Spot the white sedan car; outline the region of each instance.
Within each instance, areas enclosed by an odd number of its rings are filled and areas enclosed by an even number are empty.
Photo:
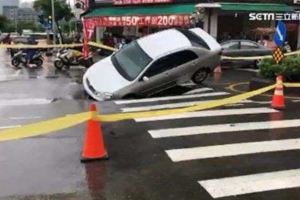
[[[191,80],[198,84],[205,80],[210,72],[216,66],[220,63],[221,51],[221,47],[214,38],[200,28],[195,28],[191,29],[169,29],[144,37],[132,42],[110,56],[96,63],[89,68],[84,75],[83,80],[83,84],[86,91],[90,96],[99,101],[107,99],[132,98],[136,97],[149,96],[153,94],[169,88],[181,83]]]

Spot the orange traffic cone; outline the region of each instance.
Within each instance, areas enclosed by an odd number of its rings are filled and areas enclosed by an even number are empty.
[[[283,79],[282,75],[278,75],[276,79],[276,85],[274,93],[272,100],[272,107],[275,109],[283,109],[285,108],[285,104],[283,88]]]
[[[222,71],[221,66],[219,65],[215,67],[214,72],[215,73],[221,73]]]
[[[84,162],[103,159],[108,159],[108,155],[106,150],[105,148],[102,131],[100,122],[96,120],[97,116],[96,105],[91,103],[90,108],[90,112],[92,113],[92,117],[87,123],[87,130],[86,132],[84,145],[82,155],[81,161]]]

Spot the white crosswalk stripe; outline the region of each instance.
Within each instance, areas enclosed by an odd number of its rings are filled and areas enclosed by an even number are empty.
[[[259,130],[270,129],[281,128],[300,127],[300,119],[294,119],[292,120],[287,120],[271,121],[257,122],[235,123],[222,124],[218,124],[199,126],[179,128],[175,128],[156,130],[152,130],[148,131],[153,138],[175,137],[180,136],[200,135],[203,134],[221,133],[228,132],[237,132],[242,131]]]
[[[139,118],[133,119],[137,122],[145,122],[151,126],[151,122],[159,122],[160,129],[151,129],[147,131],[155,140],[163,139],[169,146],[169,140],[178,140],[192,136],[197,137],[206,137],[203,135],[209,135],[213,136],[218,133],[218,141],[222,140],[222,137],[235,134],[237,138],[246,134],[250,135],[255,133],[259,130],[266,130],[281,129],[287,132],[291,128],[300,127],[300,119],[272,119],[272,116],[281,116],[278,111],[268,107],[269,101],[261,102],[247,100],[239,102],[243,107],[241,108],[229,108],[199,111],[155,117],[143,118]],[[275,154],[279,152],[300,151],[300,134],[299,138],[277,139],[265,139],[262,141],[247,141],[239,142],[233,141],[220,144],[213,144],[205,145],[202,140],[202,145],[197,145],[197,140],[194,141],[193,146],[176,146],[176,148],[165,148],[164,150],[172,162],[177,163],[184,163],[188,161],[199,160],[203,161],[209,158],[208,163],[212,160],[219,160],[228,157],[238,158],[241,156],[246,156],[251,155],[255,157],[264,153],[270,153]],[[199,184],[214,198],[218,198],[248,194],[267,191],[300,187],[300,169],[284,169],[280,171],[269,171],[262,173],[252,173],[241,176],[230,176],[230,172],[226,178],[201,179],[197,178]],[[137,103],[148,103],[147,105],[134,107],[125,105],[120,109],[124,112],[142,111],[183,107],[190,106],[204,102],[215,100],[212,96],[208,96],[211,100],[202,100],[195,101],[184,97],[188,94],[194,94],[191,92],[183,95],[183,97],[171,98],[165,97],[153,100],[138,101]],[[171,120],[178,120],[182,119],[185,122],[192,118],[199,118],[199,124],[196,119],[188,123],[192,125],[181,127],[175,127],[169,128]],[[205,117],[214,117],[215,123],[211,124],[205,124]],[[253,121],[255,115],[268,116],[262,121],[257,119]],[[122,101],[117,104],[127,104],[136,103],[135,101]],[[194,92],[204,92],[196,95],[198,97],[206,93],[205,89],[202,91],[196,89]],[[222,117],[227,123],[218,123],[218,117]],[[172,102],[172,100],[182,100],[179,102]],[[214,93],[207,89],[208,94]],[[167,103],[156,101],[160,101],[168,100]],[[245,103],[251,103],[251,108],[250,106]],[[242,168],[245,166],[234,166]],[[165,123],[168,127],[163,127]],[[268,134],[273,134],[271,130]],[[255,102],[255,107],[252,106]],[[240,117],[242,121],[238,120]]]
[[[188,82],[180,84],[180,86],[188,87],[191,86],[196,86],[198,85],[194,83],[190,81],[191,82]]]
[[[139,103],[154,102],[166,100],[172,100],[187,99],[192,98],[207,97],[211,97],[224,95],[228,95],[230,93],[224,92],[214,92],[210,93],[198,94],[182,95],[162,97],[152,98],[148,98],[133,100],[123,100],[113,101],[117,104],[126,104]]]
[[[162,116],[156,117],[143,118],[139,118],[133,119],[137,122],[146,122],[163,120],[180,119],[192,118],[201,117],[220,116],[233,115],[253,114],[254,113],[258,114],[261,113],[273,113],[278,112],[277,110],[269,108],[242,108],[240,109],[229,109],[211,110],[205,111],[191,112],[179,114]]]
[[[242,143],[211,146],[205,147],[198,147],[179,149],[169,150],[165,151],[173,162],[177,162],[190,160],[210,158],[214,158],[239,155],[252,154],[266,152],[268,152],[294,150],[300,149],[300,139],[289,139],[285,140],[279,140],[259,142]]]
[[[273,190],[286,189],[300,187],[300,169],[295,169],[293,170],[289,170],[273,172],[255,174],[233,177],[216,179],[199,181],[199,184],[205,188],[213,198],[217,198],[247,194],[258,192],[270,191]]]
[[[227,92],[212,92],[210,93],[198,94],[182,95],[162,97],[152,98],[139,99],[129,100],[123,100],[115,101],[116,104],[125,104],[142,103],[152,102],[163,101],[177,100],[184,99],[198,98],[203,97],[212,97],[226,95],[230,94]]]
[[[14,99],[4,100],[0,100],[0,107],[11,106],[17,106],[32,105],[36,105],[49,104],[54,100],[50,99],[44,99],[40,98],[37,98],[33,99]]]
[[[212,88],[196,88],[198,89],[194,89],[189,91],[183,94],[193,94],[206,92],[210,91],[214,91],[213,90]]]
[[[156,110],[161,109],[178,108],[183,107],[196,105],[202,103],[204,103],[212,101],[213,100],[203,100],[201,101],[191,101],[187,102],[173,103],[166,104],[154,105],[145,106],[131,107],[121,108],[122,112],[130,112],[143,111]],[[250,100],[243,100],[242,103],[252,103],[252,101]]]

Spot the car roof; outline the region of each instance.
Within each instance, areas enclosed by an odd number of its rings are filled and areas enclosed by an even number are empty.
[[[177,51],[175,50],[182,49],[192,47],[192,45],[188,38],[186,37],[176,29],[168,29],[142,38],[137,40],[138,43],[143,50],[153,59],[159,57],[164,54],[168,52]]]

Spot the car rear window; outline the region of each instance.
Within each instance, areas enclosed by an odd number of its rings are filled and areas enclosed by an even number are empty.
[[[184,29],[176,29],[180,32],[187,37],[190,41],[192,45],[192,46],[205,48],[206,49],[210,49],[206,42],[200,37],[198,36],[194,33],[188,30]]]

